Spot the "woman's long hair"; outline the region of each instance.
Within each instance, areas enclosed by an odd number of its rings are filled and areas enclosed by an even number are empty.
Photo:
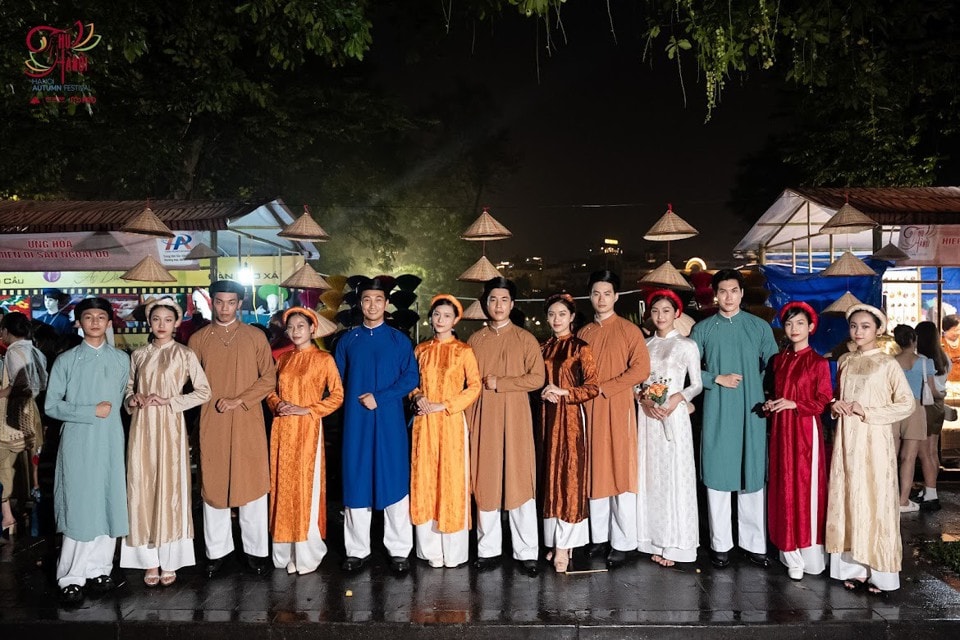
[[[919,323],[916,327],[917,352],[929,358],[934,362],[936,369],[936,375],[943,376],[949,367],[949,360],[941,345],[939,332],[934,322],[924,321]]]

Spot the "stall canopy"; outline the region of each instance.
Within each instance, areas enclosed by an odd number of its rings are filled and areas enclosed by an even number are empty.
[[[890,241],[912,257],[898,265],[960,265],[960,187],[893,187],[889,188],[786,188],[736,246],[734,252],[738,257],[763,263],[774,262],[800,264],[807,270],[823,268],[844,250],[850,250],[859,255],[869,255]],[[820,234],[820,228],[847,202],[880,225],[877,229],[836,235]]]
[[[258,202],[158,200],[154,201],[0,201],[0,271],[86,270],[90,271],[128,269],[147,255],[151,255],[167,267],[179,269],[198,269],[197,260],[186,260],[186,254],[200,241],[216,249],[221,256],[242,256],[297,255],[310,259],[319,257],[314,243],[281,238],[277,235],[296,218],[280,198]],[[155,238],[118,231],[148,206],[175,233],[174,238]]]

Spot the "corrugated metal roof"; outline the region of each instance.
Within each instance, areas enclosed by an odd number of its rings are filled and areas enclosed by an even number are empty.
[[[62,201],[8,200],[0,202],[0,233],[61,233],[87,231],[117,231],[148,205],[148,201]],[[151,200],[149,206],[159,218],[171,228],[182,230],[228,230],[228,221],[248,214],[271,201],[267,200],[251,202],[223,201]]]
[[[882,188],[792,188],[790,190],[827,208],[835,210],[839,209],[849,197],[850,204],[882,225],[905,225],[960,224],[960,187],[886,187]]]

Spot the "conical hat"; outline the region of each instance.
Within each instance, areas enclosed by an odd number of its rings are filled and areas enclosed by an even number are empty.
[[[458,277],[458,281],[471,282],[483,283],[495,277],[501,277],[502,275],[484,255],[481,258]]]
[[[826,314],[831,314],[845,316],[847,310],[854,305],[861,303],[851,292],[847,291],[838,299],[821,311],[821,315]]]
[[[322,338],[331,335],[337,331],[339,327],[336,323],[327,318],[318,312],[318,322],[315,333],[315,338]]]
[[[856,233],[877,227],[879,224],[867,216],[848,203],[845,203],[820,229],[820,234],[831,234]]]
[[[671,241],[685,239],[698,235],[699,231],[693,227],[673,212],[671,205],[668,205],[668,209],[665,213],[643,236],[645,240],[652,241]]]
[[[487,320],[487,317],[484,313],[481,304],[479,300],[475,300],[471,305],[467,307],[463,314],[462,318],[465,320]]]
[[[465,231],[461,236],[462,239],[470,241],[489,241],[500,240],[512,237],[512,233],[489,213],[488,208],[485,207],[482,213]]]
[[[871,256],[876,259],[894,262],[909,259],[909,255],[890,242],[883,247]]]
[[[280,237],[298,240],[321,242],[329,241],[330,237],[313,218],[305,206],[305,210],[303,214],[292,223],[277,234]]]
[[[151,208],[147,205],[142,212],[129,221],[120,230],[124,232],[161,237],[172,238],[176,236],[156,215]]]
[[[213,249],[204,243],[199,243],[190,250],[184,258],[188,260],[194,260],[211,258],[219,256],[218,252]]]
[[[846,250],[841,256],[820,273],[824,276],[875,276],[877,273],[851,252]]]
[[[689,291],[693,290],[693,286],[689,284],[675,267],[668,260],[661,265],[640,279],[640,283],[662,285],[670,288]]]
[[[326,280],[315,271],[307,262],[290,276],[282,282],[280,286],[302,289],[329,289],[330,287]]]
[[[146,256],[135,266],[119,277],[124,280],[146,282],[175,282],[177,279],[164,268],[160,263],[150,256]]]
[[[346,285],[347,280],[346,276],[339,274],[325,276],[325,279],[330,286],[332,291],[343,292]]]
[[[342,303],[344,298],[344,292],[341,290],[331,289],[323,292],[319,297],[320,301],[329,309],[338,310]],[[328,277],[327,281],[329,284],[330,280]]]

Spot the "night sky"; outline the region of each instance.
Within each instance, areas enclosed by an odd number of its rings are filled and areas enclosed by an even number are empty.
[[[732,78],[711,121],[705,124],[705,99],[692,60],[683,68],[688,100],[685,108],[676,63],[658,51],[652,67],[642,60],[643,43],[631,20],[614,14],[618,43],[613,43],[603,3],[566,5],[563,19],[568,41],[547,57],[540,26],[540,82],[537,78],[536,22],[509,15],[475,37],[454,27],[435,58],[415,64],[393,67],[389,84],[412,97],[441,92],[460,80],[485,86],[494,103],[489,121],[477,124],[478,135],[506,126],[511,148],[520,161],[516,172],[486,190],[481,202],[515,234],[513,239],[489,244],[487,255],[495,260],[520,255],[539,255],[552,259],[584,256],[588,246],[599,244],[604,237],[616,237],[627,251],[644,248],[643,234],[672,203],[675,212],[700,230],[699,237],[672,243],[673,260],[687,255],[729,259],[734,245],[748,231],[747,223],[733,216],[727,204],[740,159],[757,151],[782,122],[775,118],[777,95],[770,79],[756,73],[745,83]],[[757,203],[758,217],[772,202]]]

